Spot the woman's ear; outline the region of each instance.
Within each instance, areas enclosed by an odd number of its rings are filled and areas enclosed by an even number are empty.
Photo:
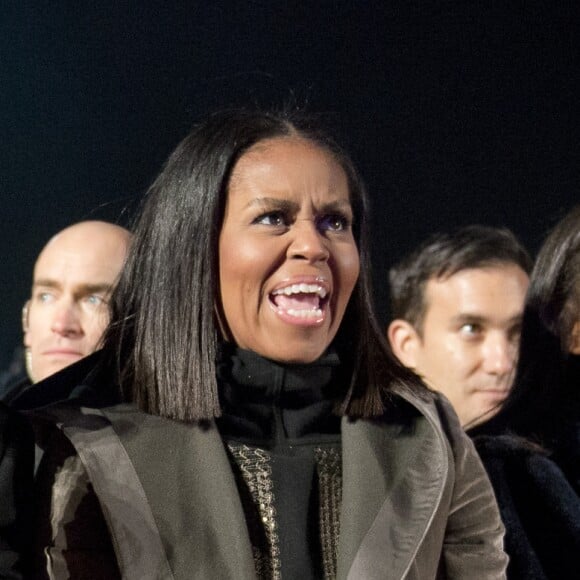
[[[402,319],[395,319],[389,325],[387,331],[387,338],[396,357],[400,360],[403,365],[412,369],[416,368],[417,363],[416,358],[417,348],[420,344],[421,340],[419,335],[413,325],[407,321]]]
[[[571,354],[580,355],[580,321],[577,321],[574,325],[571,333],[569,350]]]

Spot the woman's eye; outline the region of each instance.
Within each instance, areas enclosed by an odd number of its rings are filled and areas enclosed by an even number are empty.
[[[263,214],[257,217],[254,221],[254,223],[265,225],[274,226],[287,226],[287,220],[285,216],[282,212],[268,212],[270,213]]]
[[[347,217],[340,214],[331,214],[320,217],[317,221],[317,226],[320,231],[343,231],[349,228],[350,224],[350,220]]]

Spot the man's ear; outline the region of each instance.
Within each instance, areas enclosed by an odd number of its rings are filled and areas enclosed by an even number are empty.
[[[24,335],[23,343],[25,347],[30,347],[29,330],[29,315],[30,299],[23,306],[21,316],[22,328]]]
[[[408,321],[401,319],[395,319],[389,325],[387,331],[387,338],[396,357],[400,360],[403,365],[413,369],[417,367],[417,352],[421,342],[421,338],[413,326]]]
[[[569,350],[571,354],[580,355],[580,320],[574,324],[571,335],[570,346]]]

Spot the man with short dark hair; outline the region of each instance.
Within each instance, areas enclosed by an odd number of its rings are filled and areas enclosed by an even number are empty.
[[[430,387],[445,394],[452,404],[463,426],[468,428],[488,419],[506,397],[512,384],[517,354],[525,294],[532,263],[528,253],[509,230],[472,224],[447,233],[435,234],[390,270],[392,322],[388,325],[387,336],[394,352],[404,365],[414,369]]]

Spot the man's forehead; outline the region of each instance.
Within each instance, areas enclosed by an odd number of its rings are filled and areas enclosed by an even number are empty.
[[[91,293],[108,292],[117,278],[121,264],[114,261],[89,259],[81,253],[60,252],[60,253],[47,253],[38,260],[34,271],[32,287],[33,291],[39,288],[49,288],[72,293],[77,295]]]
[[[69,280],[82,284],[97,284],[110,283],[115,279],[121,268],[127,249],[128,237],[121,231],[105,229],[105,233],[100,233],[91,238],[85,235],[86,231],[92,229],[88,226],[68,229],[62,232],[51,239],[41,252],[35,264],[33,275],[33,284],[42,279],[52,280],[62,283]]]
[[[110,290],[112,286],[112,282],[107,280],[100,281],[96,279],[92,281],[70,280],[46,277],[35,278],[33,285],[33,289],[45,289],[69,290],[74,293],[93,293],[106,292]]]
[[[467,314],[482,316],[489,314],[501,313],[511,317],[521,313],[529,280],[527,274],[518,266],[512,264],[482,268],[465,269],[448,276],[429,279],[426,285],[424,298],[426,316],[431,311],[444,309],[449,316],[457,316]]]

